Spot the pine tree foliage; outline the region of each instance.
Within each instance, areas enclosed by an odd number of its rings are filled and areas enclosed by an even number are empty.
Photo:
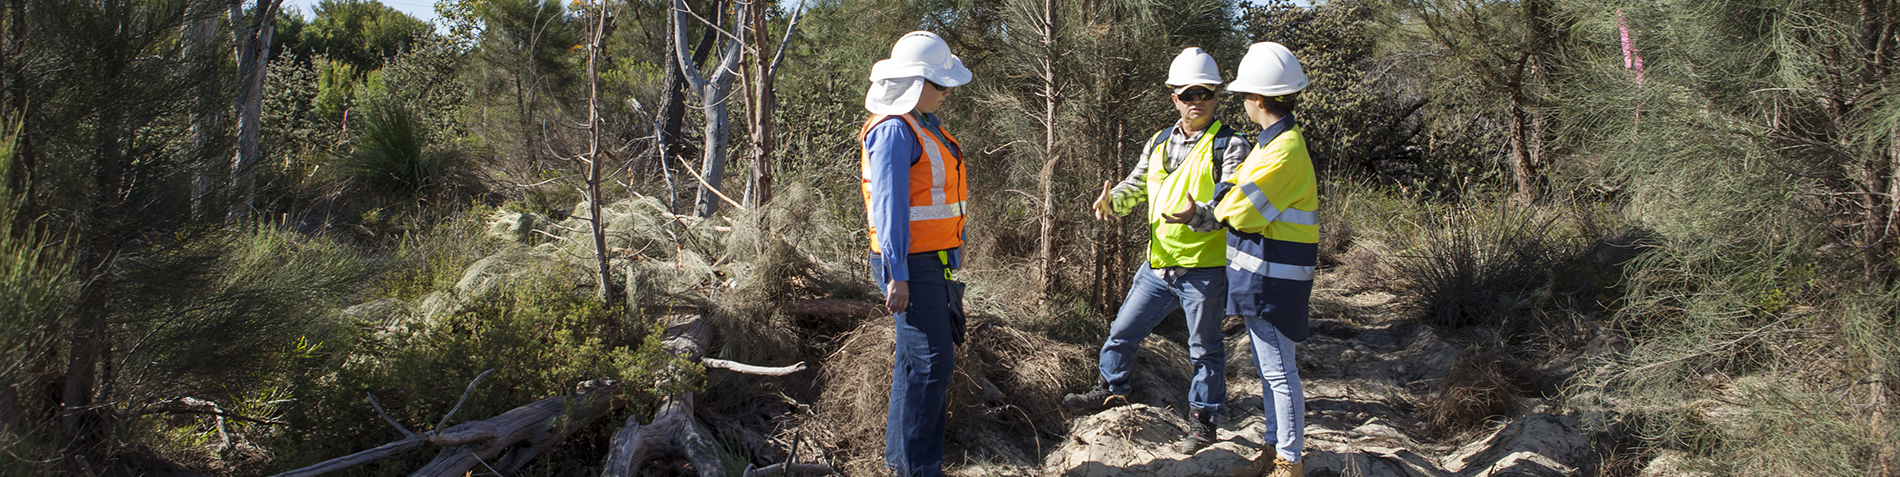
[[[1618,309],[1619,324],[1647,350],[1607,362],[1577,388],[1577,402],[1621,411],[1605,424],[1641,437],[1645,445],[1689,450],[1716,473],[1846,475],[1892,472],[1896,426],[1882,409],[1894,398],[1894,364],[1900,352],[1890,337],[1894,330],[1892,216],[1896,171],[1889,72],[1895,60],[1896,9],[1887,3],[1832,1],[1737,1],[1672,4],[1582,4],[1572,11],[1580,46],[1572,52],[1575,68],[1558,89],[1559,141],[1579,147],[1596,163],[1574,170],[1601,173],[1598,188],[1627,202],[1627,213],[1653,234],[1643,255],[1628,267],[1626,302]],[[1618,22],[1625,22],[1632,45],[1622,46]],[[1803,422],[1792,428],[1774,427],[1770,422]],[[1873,406],[1837,406],[1844,400]]]

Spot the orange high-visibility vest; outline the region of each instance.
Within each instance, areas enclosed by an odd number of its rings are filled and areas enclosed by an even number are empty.
[[[967,193],[963,161],[957,153],[957,141],[946,132],[940,138],[909,115],[898,115],[915,134],[923,151],[922,157],[909,170],[909,200],[910,253],[930,252],[955,248],[962,245]],[[861,148],[861,187],[868,211],[871,207],[871,165],[867,150]],[[890,116],[879,115],[869,119],[859,134],[861,140],[872,127]],[[873,253],[881,253],[878,243],[876,225],[870,225],[870,243]]]

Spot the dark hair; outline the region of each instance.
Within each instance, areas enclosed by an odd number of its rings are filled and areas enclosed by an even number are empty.
[[[1263,109],[1276,115],[1282,116],[1291,115],[1298,105],[1300,92],[1290,93],[1290,94],[1275,96],[1269,96],[1253,94],[1262,97],[1261,105]]]

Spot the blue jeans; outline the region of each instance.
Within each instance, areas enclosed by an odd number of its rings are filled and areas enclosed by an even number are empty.
[[[1213,412],[1225,402],[1224,364],[1225,358],[1221,329],[1227,285],[1225,268],[1176,269],[1179,276],[1159,277],[1149,264],[1144,263],[1135,275],[1132,285],[1111,327],[1109,337],[1101,349],[1099,366],[1102,379],[1115,394],[1127,395],[1130,387],[1130,371],[1141,343],[1161,320],[1177,308],[1184,309],[1189,332],[1189,354],[1195,370],[1188,396],[1191,406]]]
[[[1282,334],[1274,325],[1259,317],[1247,316],[1245,322],[1250,334],[1256,360],[1262,379],[1263,406],[1266,414],[1263,442],[1276,449],[1279,456],[1291,462],[1300,462],[1302,457],[1305,404],[1295,358],[1295,343]]]
[[[894,366],[887,418],[885,464],[899,475],[907,477],[941,477],[944,451],[947,387],[955,365],[955,349],[953,345],[947,283],[944,277],[945,266],[933,252],[908,255],[910,300],[908,310],[895,314]],[[881,289],[888,291],[880,259],[873,255],[873,278]]]

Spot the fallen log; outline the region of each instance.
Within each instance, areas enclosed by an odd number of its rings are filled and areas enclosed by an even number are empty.
[[[536,454],[608,412],[619,391],[618,383],[590,381],[583,383],[575,395],[549,398],[525,405],[485,421],[473,421],[422,434],[410,434],[403,439],[370,449],[279,474],[274,477],[311,477],[356,467],[412,450],[433,446],[445,448],[443,453],[412,476],[461,476],[481,463],[478,458],[491,462],[496,469],[517,469]],[[501,456],[502,450],[516,449],[506,456]],[[530,445],[517,445],[525,441]]]
[[[629,477],[640,474],[640,466],[650,456],[660,454],[683,454],[703,477],[724,477],[719,458],[701,432],[694,416],[694,395],[690,391],[664,397],[650,424],[640,425],[637,415],[628,417],[626,423],[612,438],[610,453],[604,463],[602,477]],[[670,352],[688,362],[699,362],[703,356],[703,350],[709,340],[710,331],[702,318],[696,316],[666,329],[662,345]]]
[[[503,475],[511,475],[533,457],[609,412],[620,387],[616,384],[588,381],[571,397],[566,396],[549,398],[509,411],[486,422],[496,430],[497,438],[445,448],[438,457],[410,475],[414,477],[461,477],[483,464]]]
[[[685,392],[663,397],[650,424],[640,425],[637,416],[629,416],[625,425],[613,436],[609,454],[603,465],[602,477],[629,477],[641,474],[641,466],[653,456],[671,454],[684,456],[701,477],[726,477],[722,462],[695,416],[694,393]],[[703,317],[694,316],[669,327],[663,335],[662,346],[685,362],[708,363],[712,367],[756,374],[783,375],[803,369],[802,363],[786,368],[766,368],[722,360],[705,358],[703,352],[709,342],[710,330]],[[794,464],[787,466],[774,465],[779,469],[823,474],[832,472],[828,466],[813,464]],[[755,469],[746,472],[746,476],[757,475]]]
[[[852,300],[833,298],[823,298],[821,299],[797,300],[782,305],[778,311],[794,315],[806,315],[839,316],[857,318],[871,318],[889,314],[883,304],[859,300]]]

